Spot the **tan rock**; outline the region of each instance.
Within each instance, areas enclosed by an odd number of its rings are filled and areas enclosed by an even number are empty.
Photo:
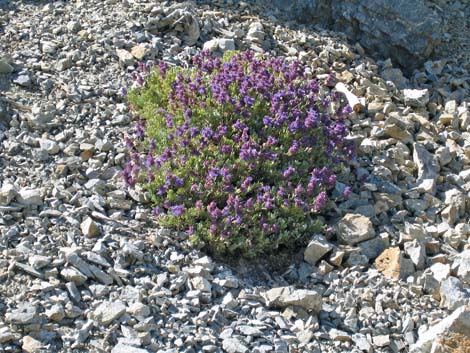
[[[414,268],[413,264],[410,259],[405,259],[402,253],[398,247],[393,247],[385,250],[382,254],[378,256],[374,263],[377,269],[385,276],[389,278],[397,280],[400,279],[405,279],[409,275],[414,272]]]
[[[30,336],[26,336],[24,337],[23,338],[23,343],[22,348],[25,352],[32,353],[38,352],[43,348],[43,344],[39,341]]]
[[[132,46],[131,52],[132,56],[138,60],[142,60],[144,58],[148,51],[148,49],[141,45],[137,45],[133,47]]]

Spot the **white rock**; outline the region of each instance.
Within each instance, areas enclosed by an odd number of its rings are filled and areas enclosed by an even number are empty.
[[[425,107],[429,102],[429,93],[428,89],[418,90],[420,89],[404,89],[403,92],[405,105],[412,107]]]
[[[223,340],[222,345],[223,350],[228,353],[246,353],[249,351],[247,347],[240,342],[237,338],[227,338]]]
[[[12,340],[16,339],[16,337],[14,333],[12,333],[8,327],[4,327],[0,328],[0,343],[5,343]]]
[[[43,201],[41,193],[42,192],[38,189],[33,189],[29,188],[25,187],[27,188],[22,188],[19,192],[17,196],[17,201],[22,204],[24,205],[31,206],[35,206],[42,205]]]
[[[454,267],[458,267],[457,271],[457,275],[463,283],[470,285],[470,250],[465,250],[457,256],[456,260],[454,262]]]
[[[59,304],[55,304],[49,309],[45,311],[45,315],[50,319],[54,321],[58,321],[62,320],[65,316],[65,312],[63,306]]]
[[[54,141],[46,139],[40,139],[39,142],[41,149],[46,151],[48,154],[53,155],[59,153],[60,149],[58,144]]]
[[[319,312],[322,304],[322,299],[320,291],[316,290],[295,289],[292,287],[278,287],[267,291],[262,294],[268,306],[279,307],[284,308],[290,306],[298,306],[310,311]]]
[[[360,214],[347,213],[341,220],[336,227],[337,231],[337,235],[340,240],[347,244],[352,245],[359,243],[359,242],[373,238],[375,236],[375,232],[374,228],[370,219]]]
[[[415,266],[417,270],[421,270],[424,268],[426,257],[425,247],[420,243],[418,241],[414,240],[415,241],[405,243],[404,246],[405,253],[408,255]]]
[[[200,277],[195,277],[191,279],[191,283],[195,289],[205,292],[211,292],[211,284],[208,280],[203,277],[198,276]]]
[[[454,311],[451,315],[442,320],[437,324],[431,327],[419,336],[419,340],[410,348],[410,353],[430,353],[434,342],[440,337],[457,332],[470,332],[470,306],[462,306]]]
[[[134,64],[135,60],[134,56],[132,54],[126,50],[122,49],[116,49],[116,53],[119,59],[119,62],[125,67],[130,66]]]
[[[115,301],[113,302],[105,301],[98,306],[93,312],[92,316],[96,320],[101,324],[107,326],[113,321],[117,319],[125,313],[127,308],[125,304],[121,301]]]

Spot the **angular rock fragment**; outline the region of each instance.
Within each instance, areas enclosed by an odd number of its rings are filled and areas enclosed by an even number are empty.
[[[421,89],[423,90],[415,89],[404,89],[403,92],[404,99],[405,105],[412,107],[416,107],[421,108],[426,106],[429,102],[429,93],[428,89]]]
[[[310,311],[317,312],[321,309],[322,301],[321,293],[317,290],[309,290],[301,289],[297,290],[292,287],[277,287],[279,288],[274,288],[263,293],[263,296],[266,302],[269,307],[277,307],[284,308],[290,306],[297,306]]]
[[[150,352],[146,349],[139,348],[121,343],[119,343],[111,349],[111,353],[148,353]]]
[[[470,250],[465,250],[457,256],[456,260],[454,262],[454,267],[457,268],[457,275],[464,284],[470,285]]]
[[[438,163],[435,157],[429,153],[422,144],[418,143],[413,143],[413,159],[414,163],[418,166],[418,176],[416,186],[410,190],[435,194],[436,190],[436,186],[438,173]]]
[[[395,247],[386,249],[379,257],[377,257],[374,263],[378,270],[383,273],[383,275],[389,278],[397,280],[398,279],[405,279],[414,272],[414,268],[413,264],[410,260],[405,258],[402,253],[398,247]]]
[[[458,278],[454,277],[450,277],[442,281],[440,288],[440,306],[446,308],[450,310],[454,310],[461,306],[470,304],[470,289],[463,284]]]
[[[354,245],[362,241],[370,239],[375,236],[375,231],[373,227],[372,223],[368,218],[358,214],[347,213],[341,220],[338,224],[336,228],[338,238],[345,243],[350,245]]]
[[[442,320],[437,324],[431,327],[419,336],[419,340],[415,344],[411,346],[410,353],[428,353],[437,351],[439,343],[439,339],[443,339],[447,337],[450,337],[455,334],[460,334],[467,335],[470,331],[470,306],[461,306],[454,311],[451,315]]]
[[[35,353],[41,351],[44,347],[43,343],[36,339],[31,336],[28,335],[23,337],[23,341],[22,348],[24,352],[31,353]]]
[[[112,322],[117,319],[126,312],[127,306],[123,302],[119,301],[109,302],[110,301],[105,301],[98,306],[92,313],[93,318],[103,325],[107,326]]]
[[[17,201],[22,204],[28,206],[33,206],[42,205],[43,201],[40,189],[22,188],[18,193],[17,197]]]
[[[24,325],[31,324],[39,321],[39,319],[37,307],[28,303],[20,303],[17,308],[10,311],[6,313],[5,317],[5,321],[12,324],[17,324]]]
[[[124,67],[125,67],[133,65],[135,63],[135,59],[133,55],[129,52],[127,50],[121,49],[117,49],[116,52],[117,57],[118,55],[119,61]]]
[[[96,237],[100,235],[100,230],[98,226],[94,221],[92,218],[88,217],[81,223],[80,227],[82,232],[84,236],[89,237]]]
[[[0,205],[8,205],[18,194],[17,190],[16,189],[13,184],[8,183],[4,183],[1,189],[0,190]]]
[[[328,242],[324,236],[320,235],[315,235],[308,245],[304,252],[304,260],[311,265],[315,265],[318,260],[319,260],[330,251],[333,249],[333,246]]]

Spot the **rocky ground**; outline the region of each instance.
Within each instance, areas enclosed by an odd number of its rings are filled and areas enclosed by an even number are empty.
[[[133,0],[89,0],[68,2],[28,1],[0,2],[0,352],[321,352],[467,352],[470,348],[470,224],[470,71],[465,42],[459,52],[453,51],[455,39],[442,49],[446,56],[427,63],[409,79],[388,61],[373,62],[359,45],[348,45],[342,35],[290,23],[284,14],[260,2],[157,3]],[[340,179],[335,192],[340,196],[344,183],[354,185],[350,199],[344,203],[340,197],[327,219],[335,231],[328,235],[315,235],[306,249],[276,265],[269,259],[257,262],[216,260],[189,246],[183,235],[158,228],[149,217],[144,193],[127,189],[119,175],[127,154],[122,138],[131,131],[134,119],[119,91],[130,83],[130,75],[139,60],[164,60],[185,66],[191,56],[203,47],[213,51],[247,48],[300,59],[322,76],[334,69],[336,76],[360,101],[363,109],[350,117],[351,137],[358,144],[359,158]],[[440,1],[442,12],[450,2]]]

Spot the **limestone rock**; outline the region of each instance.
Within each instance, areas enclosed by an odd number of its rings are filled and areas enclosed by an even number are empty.
[[[412,189],[421,192],[425,192],[433,194],[436,192],[436,187],[438,171],[438,163],[435,157],[429,152],[426,149],[422,144],[418,143],[413,143],[413,159],[414,163],[418,166],[418,174],[417,185]]]
[[[96,237],[100,235],[100,230],[98,226],[93,220],[92,218],[88,217],[81,223],[80,228],[85,237]]]
[[[466,288],[462,282],[458,278],[450,277],[442,282],[440,289],[440,306],[446,308],[450,310],[454,310],[459,307],[463,305],[470,304],[470,292],[469,288]]]
[[[22,204],[24,205],[31,206],[35,206],[40,205],[44,202],[43,201],[40,189],[22,188],[19,192],[17,196],[17,201]]]
[[[0,190],[0,205],[8,205],[17,195],[18,194],[16,189],[13,184],[8,183],[4,183],[1,189]]]
[[[470,285],[470,250],[465,250],[457,256],[456,260],[454,262],[454,266],[459,268],[457,270],[457,275],[463,283]]]
[[[145,349],[135,347],[121,343],[119,343],[111,349],[111,353],[149,353],[149,351]]]
[[[96,308],[92,314],[95,320],[98,320],[100,324],[107,326],[113,321],[117,319],[126,312],[126,306],[123,302],[119,301],[109,302],[105,301]]]
[[[236,338],[225,338],[222,343],[222,347],[225,352],[230,353],[246,353],[249,351],[247,347],[240,342],[241,341]]]
[[[438,344],[437,339],[450,336],[453,334],[462,334],[467,335],[470,331],[470,306],[461,306],[454,311],[451,315],[442,320],[437,324],[431,327],[419,336],[419,340],[410,348],[410,353],[428,353],[432,352],[433,344]]]
[[[372,223],[367,217],[357,214],[347,213],[337,225],[337,235],[340,240],[347,244],[352,245],[359,243],[359,242],[373,238],[375,235],[375,231],[373,227]]]
[[[383,273],[383,275],[389,278],[397,280],[398,279],[405,279],[414,272],[414,268],[413,264],[410,260],[405,258],[398,247],[393,247],[385,250],[375,261],[375,265],[379,271]]]
[[[40,350],[45,347],[44,346],[41,342],[32,337],[28,335],[23,337],[23,341],[22,348],[25,352],[31,353],[35,353],[40,352]]]
[[[116,53],[122,66],[126,67],[134,64],[135,60],[134,56],[131,53],[124,49],[116,49]]]
[[[417,270],[421,270],[424,268],[426,257],[425,247],[417,241],[416,240],[414,241],[405,243],[404,248],[405,252],[410,258],[414,265]]]
[[[321,293],[317,290],[309,290],[301,289],[297,290],[292,287],[277,287],[263,293],[263,294],[268,306],[284,308],[290,306],[298,306],[306,310],[317,312],[321,309],[322,302]]]
[[[403,92],[405,105],[412,107],[425,107],[429,102],[429,91],[426,89],[421,90],[417,89],[404,89]]]
[[[6,313],[5,317],[5,321],[12,324],[19,324],[23,325],[30,324],[37,322],[39,317],[38,316],[37,307],[28,303],[20,303],[17,308],[10,311]]]
[[[324,236],[320,235],[315,235],[312,241],[311,240],[304,252],[304,260],[311,265],[315,265],[318,260],[319,260],[330,251],[333,249],[333,246],[328,242]]]

